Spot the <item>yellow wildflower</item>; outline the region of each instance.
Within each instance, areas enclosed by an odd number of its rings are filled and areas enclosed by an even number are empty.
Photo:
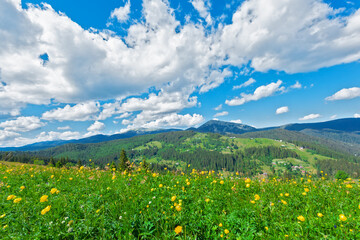
[[[175,208],[176,210],[180,212],[182,209],[180,205],[177,205]]]
[[[25,186],[21,186],[20,189],[23,190],[25,189]]]
[[[175,231],[176,234],[180,234],[182,231],[182,226],[177,226],[174,231]]]
[[[229,234],[229,230],[227,229],[225,229],[224,232],[225,234]]]
[[[206,202],[208,203],[210,200],[209,198],[206,198],[205,201]]]
[[[217,226],[222,227],[224,225],[221,223]]]
[[[260,197],[257,193],[254,197],[256,201],[260,200]]]
[[[43,202],[48,201],[48,195],[44,195],[40,198],[40,202]]]
[[[41,211],[42,216],[43,215],[50,211],[51,207],[51,205],[48,206]]]
[[[13,202],[16,203],[20,202],[22,199],[23,198],[15,198]]]
[[[305,193],[306,192],[309,192],[310,190],[308,188],[304,188]]]
[[[317,216],[320,218],[324,216],[322,213],[317,213]]]
[[[16,198],[16,196],[14,195],[9,195],[7,198],[7,200],[12,200]]]
[[[5,217],[7,215],[5,214],[4,214],[0,216],[0,219]]]
[[[224,181],[222,180],[221,179],[220,184],[224,184]]]
[[[304,222],[305,220],[305,218],[301,215],[297,217],[298,220]]]
[[[159,188],[162,188],[163,186],[163,184],[159,184]]]
[[[346,221],[347,219],[347,218],[344,214],[340,214],[339,217],[341,221]]]
[[[57,193],[59,191],[55,188],[52,188],[50,192],[52,194]]]
[[[172,196],[171,200],[173,203],[176,199],[176,196]]]

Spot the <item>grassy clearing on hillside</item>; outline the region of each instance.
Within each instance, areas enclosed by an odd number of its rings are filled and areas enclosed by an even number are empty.
[[[59,169],[40,166],[0,163],[0,235],[2,239],[179,239],[354,239],[360,238],[360,212],[359,181],[335,181],[308,177],[294,180],[256,179],[247,179],[231,173],[227,177],[211,172],[201,172],[193,171],[190,175],[168,172],[164,174],[153,173],[136,166],[131,173],[125,172],[101,171],[87,168],[77,169]]]

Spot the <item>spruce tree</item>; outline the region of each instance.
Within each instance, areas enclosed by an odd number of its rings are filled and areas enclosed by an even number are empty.
[[[124,149],[123,148],[120,154],[120,159],[119,157],[120,162],[119,167],[121,171],[129,170],[130,164],[130,163],[127,157],[126,153]]]

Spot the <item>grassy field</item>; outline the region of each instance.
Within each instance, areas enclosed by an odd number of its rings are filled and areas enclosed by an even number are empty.
[[[159,239],[360,239],[360,207],[359,182],[354,180],[340,181],[326,179],[325,173],[323,178],[315,179],[311,176],[290,180],[263,179],[259,178],[248,179],[233,173],[225,176],[211,172],[199,172],[195,170],[190,174],[168,172],[163,174],[154,173],[135,166],[132,172],[102,171],[87,168],[77,169],[60,169],[31,165],[25,165],[3,162],[0,166],[0,235],[2,239]]]

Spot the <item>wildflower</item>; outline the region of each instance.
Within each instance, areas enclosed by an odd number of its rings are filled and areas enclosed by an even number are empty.
[[[100,211],[100,209],[98,209],[97,208],[96,213],[99,213]]]
[[[187,185],[190,185],[190,182],[187,182]]]
[[[51,175],[51,179],[54,178],[54,175]]]
[[[40,198],[40,202],[43,202],[48,201],[48,195],[44,195]]]
[[[289,197],[289,193],[285,193],[285,196],[288,197]]]
[[[162,188],[163,186],[163,184],[159,184],[159,188]]]
[[[260,197],[257,193],[254,197],[256,201],[260,200]]]
[[[177,226],[174,231],[175,231],[176,234],[180,234],[182,231],[182,226]]]
[[[352,188],[354,187],[350,184],[347,184],[346,187],[347,188],[351,189]]]
[[[251,181],[251,179],[250,178],[246,178],[245,181],[245,183],[250,183]]]
[[[209,198],[206,198],[205,201],[206,202],[208,203],[210,200]]]
[[[59,191],[55,188],[52,188],[50,192],[52,194],[57,193]]]
[[[21,186],[20,189],[23,190],[25,189],[25,186]]]
[[[224,232],[225,234],[229,234],[229,230],[227,229],[225,229]]]
[[[308,194],[305,192],[303,192],[302,195],[306,196]]]
[[[322,213],[317,213],[317,216],[320,218],[324,216]]]
[[[287,202],[283,200],[280,201],[285,205],[287,205]]]
[[[217,226],[222,227],[224,225],[221,223]]]
[[[220,184],[224,184],[224,181],[222,180],[221,179]]]
[[[305,193],[306,192],[309,192],[310,190],[308,188],[304,188]]]
[[[267,227],[265,227],[265,229],[267,232],[269,228]]]
[[[71,181],[74,179],[71,177],[68,179]]]
[[[346,221],[347,219],[347,218],[344,214],[340,214],[339,217],[341,221]]]
[[[251,200],[250,202],[253,204],[255,204],[255,201]]]
[[[5,217],[7,215],[5,214],[4,214],[0,216],[0,219]]]
[[[7,200],[12,200],[16,198],[16,196],[14,195],[9,195],[7,198]]]
[[[180,205],[178,205],[174,208],[179,212],[182,210],[182,209]]]
[[[305,218],[301,215],[297,217],[298,220],[304,222],[305,220]]]
[[[249,188],[250,186],[250,184],[246,184],[246,188]]]
[[[171,200],[173,203],[176,199],[176,196],[172,196]]]
[[[43,215],[50,211],[51,207],[51,205],[48,206],[41,211],[42,216]]]
[[[5,229],[9,226],[7,225],[5,225],[4,224],[3,229]]]
[[[117,175],[113,175],[112,178],[112,180],[115,180],[116,176]]]
[[[20,202],[22,199],[23,198],[15,198],[13,202],[16,203]]]

